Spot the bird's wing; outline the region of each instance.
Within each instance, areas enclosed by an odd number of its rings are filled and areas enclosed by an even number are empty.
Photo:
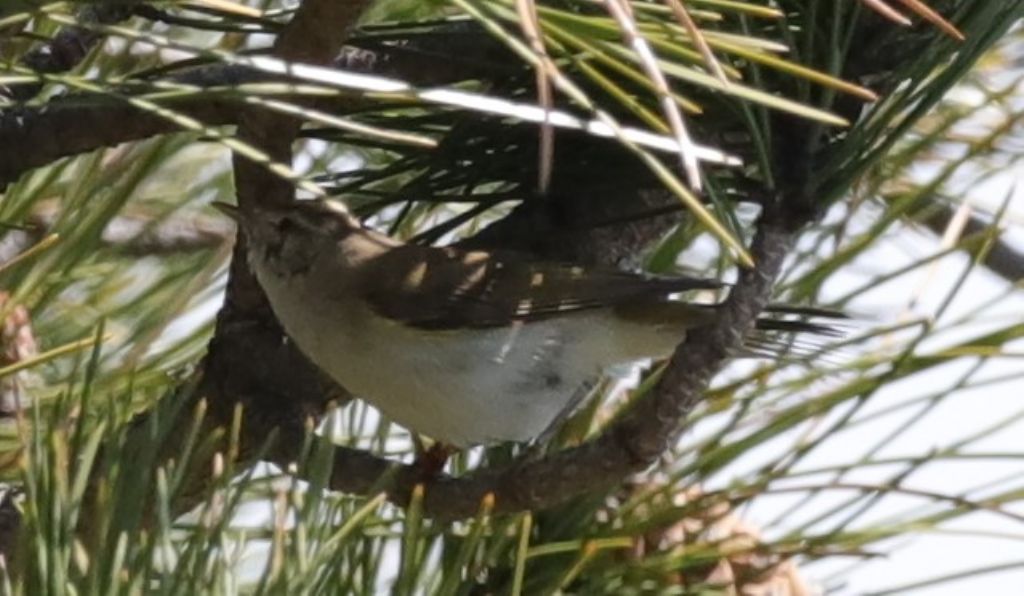
[[[361,274],[373,277],[360,285],[368,289],[361,297],[380,315],[413,327],[436,329],[482,328],[508,325],[517,321],[526,322],[565,313],[595,308],[661,300],[671,293],[697,289],[712,289],[722,287],[717,281],[680,277],[656,277],[604,269],[589,269],[557,263],[532,262],[523,256],[476,251],[404,245],[386,252],[366,265]]]

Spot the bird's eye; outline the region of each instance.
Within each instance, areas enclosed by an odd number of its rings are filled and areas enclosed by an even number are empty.
[[[278,222],[277,227],[279,232],[283,234],[287,234],[294,231],[297,226],[296,222],[290,217],[284,217]]]

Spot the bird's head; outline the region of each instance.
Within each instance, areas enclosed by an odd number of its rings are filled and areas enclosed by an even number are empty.
[[[320,252],[331,248],[360,225],[343,204],[330,200],[301,200],[282,206],[259,206],[252,209],[243,209],[224,203],[214,203],[215,207],[235,220],[244,232],[249,244],[249,255],[251,263],[267,266],[283,274],[300,272],[309,267]]]

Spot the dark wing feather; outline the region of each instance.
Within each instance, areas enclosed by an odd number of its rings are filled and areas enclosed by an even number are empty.
[[[375,278],[360,285],[369,289],[363,297],[377,314],[410,326],[432,329],[484,328],[536,320],[555,315],[608,306],[614,306],[663,298],[671,293],[697,289],[714,289],[722,286],[716,281],[681,277],[663,278],[603,269],[585,269],[564,264],[532,262],[518,255],[403,245],[385,253],[367,265],[361,273]]]

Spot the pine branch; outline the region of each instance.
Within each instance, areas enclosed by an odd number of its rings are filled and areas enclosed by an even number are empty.
[[[211,406],[212,422],[228,427],[237,403],[244,405],[243,453],[250,457],[270,433],[280,428],[282,455],[290,460],[305,431],[307,419],[320,416],[328,402],[343,393],[294,347],[277,321],[263,292],[247,265],[245,236],[239,234],[233,254],[225,299],[203,367],[202,378],[197,395],[207,397]],[[274,44],[273,54],[280,59],[324,65],[334,59],[369,0],[339,3],[332,0],[306,0]],[[237,138],[263,150],[270,161],[291,166],[292,145],[299,133],[302,122],[286,115],[251,108],[240,111]],[[285,204],[293,200],[295,192],[292,183],[268,169],[268,163],[259,163],[235,153],[233,163],[238,204],[244,210],[267,204]]]
[[[222,219],[196,215],[185,215],[175,214],[165,218],[140,210],[134,210],[112,218],[103,230],[100,239],[106,247],[112,248],[125,255],[142,256],[181,254],[217,248],[230,241],[234,232],[234,227]],[[25,229],[9,231],[0,244],[0,265],[5,263],[44,238],[55,226],[61,215],[58,203],[54,201],[43,201],[35,205],[27,220]]]
[[[180,131],[179,125],[154,113],[141,110],[111,96],[71,94],[50,99],[44,106],[17,106],[0,110],[0,189],[18,179],[22,174],[60,159],[98,149]],[[473,60],[463,59],[449,53],[467,49],[462,46],[480,41],[477,34],[457,31],[443,43],[435,40],[420,40],[415,43],[386,45],[367,40],[343,47],[329,62],[337,69],[396,78],[427,87],[446,84],[482,75],[501,49],[492,43],[472,52]],[[242,66],[218,64],[189,67],[167,78],[170,83],[203,88],[225,87],[276,80],[265,72]],[[237,124],[240,111],[238,102],[230,98],[210,98],[201,93],[166,104],[169,109],[210,126]],[[319,98],[278,96],[300,106],[333,113],[359,106],[360,102],[349,97]]]
[[[77,66],[98,43],[103,40],[104,36],[88,26],[94,24],[110,24],[122,21],[131,16],[132,8],[121,4],[99,4],[95,6],[88,6],[80,10],[77,17],[82,26],[64,28],[51,40],[38,46],[23,57],[22,64],[36,72],[49,74],[66,72]],[[20,86],[9,90],[5,94],[0,87],[0,93],[16,101],[25,100],[35,95],[42,86],[37,84]]]
[[[995,239],[980,264],[1011,283],[1017,283],[1024,279],[1024,254],[1009,243],[1000,239]],[[956,216],[955,210],[942,202],[936,200],[929,203],[922,211],[922,223],[933,232],[941,237]],[[992,227],[992,222],[978,215],[971,215],[965,223],[962,235],[965,237],[980,234],[988,233]]]

